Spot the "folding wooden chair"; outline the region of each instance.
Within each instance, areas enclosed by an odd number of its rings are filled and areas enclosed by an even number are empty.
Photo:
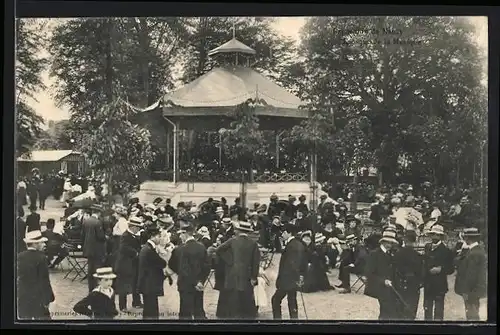
[[[205,288],[208,285],[206,284],[210,285],[211,288],[214,289],[214,285],[211,280],[214,275],[214,271],[212,268],[207,279],[204,285]]]
[[[272,264],[272,261],[274,256],[274,252],[266,248],[260,248],[261,256],[260,266],[265,270]]]
[[[353,290],[357,293],[365,286],[365,282],[362,276],[355,274],[357,277],[356,281],[351,285],[351,290]],[[354,290],[354,288],[358,283],[361,283],[358,288]]]
[[[70,278],[71,281],[75,281],[78,277],[82,281],[86,279],[88,274],[87,271],[87,264],[88,262],[87,258],[83,256],[83,252],[81,249],[81,242],[77,240],[70,240],[64,244],[68,250],[69,254],[66,258],[70,267],[64,278]]]

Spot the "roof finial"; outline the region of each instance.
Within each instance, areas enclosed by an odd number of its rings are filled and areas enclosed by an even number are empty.
[[[235,22],[233,22],[232,29],[233,39],[235,39]]]

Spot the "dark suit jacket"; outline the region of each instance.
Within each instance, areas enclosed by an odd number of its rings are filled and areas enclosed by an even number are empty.
[[[150,243],[148,241],[142,248],[139,255],[139,262],[138,289],[138,293],[157,296],[163,296],[164,292],[163,285],[165,277],[163,271],[167,264],[165,260],[159,256]]]
[[[139,236],[133,236],[129,231],[125,231],[121,236],[120,239],[116,261],[114,270],[117,275],[123,277],[130,277],[132,278],[136,276],[138,269],[139,257],[139,253],[141,249],[141,242]]]
[[[224,289],[230,290],[243,291],[252,289],[251,280],[256,280],[259,272],[260,254],[257,243],[251,239],[246,235],[239,235],[225,242],[217,248],[216,253],[221,259],[231,259],[232,263],[226,268],[224,283]],[[226,253],[230,253],[232,257],[227,257]]]
[[[184,244],[174,249],[171,257],[168,263],[169,268],[178,275],[177,283],[179,291],[194,291],[195,287],[198,282],[205,283],[210,272],[211,265],[211,261],[203,244],[195,240],[189,240]]]
[[[399,286],[404,288],[405,287],[408,289],[420,289],[423,279],[424,270],[423,265],[423,256],[416,251],[413,247],[402,247],[395,253],[394,258],[394,264],[396,271],[396,281]]]
[[[40,215],[37,213],[32,213],[27,216],[26,221],[27,231],[41,230],[40,221]]]
[[[24,315],[32,315],[29,310],[40,310],[40,306],[45,306],[54,301],[54,295],[50,281],[47,260],[43,252],[35,250],[25,250],[17,255],[17,288],[18,310],[21,317]]]
[[[92,216],[83,220],[82,230],[81,235],[83,243],[83,256],[88,258],[103,259],[106,255],[106,239],[103,224],[96,218]]]
[[[448,282],[447,277],[454,272],[454,253],[442,243],[434,250],[431,250],[432,244],[430,243],[425,246],[424,261],[424,288],[427,293],[439,295],[448,292]],[[440,274],[430,274],[429,270],[434,267],[438,267],[439,265],[442,268]]]
[[[16,225],[17,231],[17,253],[19,253],[26,250],[26,245],[23,240],[25,236],[26,230],[26,224],[23,220],[22,218],[18,217],[17,220],[17,227]]]
[[[389,280],[393,281],[393,275],[392,256],[388,253],[384,253],[380,247],[370,253],[365,264],[364,274],[367,278],[364,294],[377,299],[386,299],[391,296],[391,289],[385,286],[385,280]]]
[[[483,298],[487,296],[487,258],[486,253],[483,247],[479,245],[469,250],[467,250],[463,256],[459,257],[457,264],[457,273],[455,283],[455,292],[460,295],[465,294],[476,297]]]
[[[281,256],[276,284],[277,289],[288,291],[297,290],[299,286],[296,284],[300,281],[300,276],[305,276],[307,269],[308,262],[306,249],[304,244],[298,239],[295,238],[288,242]]]

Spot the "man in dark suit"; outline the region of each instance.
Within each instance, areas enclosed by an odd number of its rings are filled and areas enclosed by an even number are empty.
[[[47,246],[46,250],[47,262],[49,264],[49,268],[54,268],[59,264],[67,257],[69,253],[63,246],[65,239],[63,235],[54,232],[55,224],[55,219],[48,219],[46,225],[46,230],[42,233],[43,237],[47,238]]]
[[[17,237],[16,235],[16,240],[17,244],[16,245],[17,253],[19,253],[26,250],[26,246],[24,240],[23,240],[25,236],[26,232],[26,224],[24,220],[23,219],[24,215],[24,211],[21,205],[20,207],[19,205],[16,226],[17,232],[16,230]]]
[[[41,230],[40,220],[40,216],[37,212],[36,213],[37,209],[36,205],[30,205],[29,209],[31,213],[27,216],[26,221],[27,230],[28,232],[37,230]]]
[[[285,242],[285,247],[280,259],[279,270],[276,282],[276,291],[271,299],[273,315],[273,319],[281,319],[282,315],[281,308],[281,303],[284,297],[287,296],[290,318],[293,319],[298,319],[297,290],[303,285],[305,272],[307,271],[307,261],[305,245],[301,241],[294,236],[297,234],[297,227],[291,224],[287,224],[283,226],[282,237]]]
[[[422,285],[423,265],[423,257],[414,248],[417,236],[415,231],[411,230],[407,230],[404,237],[405,245],[398,250],[394,255],[395,275],[395,287],[401,295],[404,301],[404,302],[399,301],[400,305],[400,318],[408,320],[415,320],[420,296],[420,289]]]
[[[241,201],[239,197],[235,199],[234,204],[234,205],[229,208],[229,214],[232,219],[236,219],[242,221],[246,220],[245,219],[245,212],[242,206],[241,205]]]
[[[88,280],[88,284],[89,294],[97,285],[96,278],[90,274],[96,273],[97,268],[103,267],[106,256],[106,237],[103,225],[100,219],[100,214],[101,208],[95,205],[93,205],[90,209],[86,209],[83,220],[81,235],[83,246],[83,256],[87,258],[88,262],[87,266]]]
[[[397,297],[394,292],[393,282],[394,278],[393,262],[392,258],[391,249],[398,244],[395,231],[388,229],[383,232],[380,242],[380,247],[370,253],[366,262],[365,269],[366,284],[364,294],[378,300],[380,309],[379,320],[393,320],[398,318],[397,303]]]
[[[181,238],[184,243],[173,250],[172,255],[168,263],[169,268],[177,274],[177,282],[180,299],[179,319],[195,320],[206,319],[203,304],[203,289],[211,268],[211,263],[206,249],[203,244],[195,240],[194,235],[195,229],[193,225],[188,225],[181,233]]]
[[[161,239],[161,231],[157,228],[152,226],[146,230],[145,234],[148,236],[148,240],[141,250],[139,256],[138,292],[143,295],[144,308],[143,311],[143,319],[159,319],[159,312],[158,297],[164,295],[164,281],[166,277],[164,273],[164,269],[167,264],[165,260],[156,251],[159,246]]]
[[[142,219],[135,217],[131,217],[127,229],[120,237],[119,246],[117,252],[114,270],[117,276],[116,283],[116,291],[119,297],[119,309],[125,312],[127,309],[127,296],[132,293],[132,306],[136,308],[143,307],[140,295],[137,291],[139,253],[141,249],[141,243],[139,233],[140,230],[143,226]]]
[[[444,314],[444,301],[445,295],[448,291],[448,276],[454,272],[454,255],[452,251],[446,247],[442,241],[444,234],[444,230],[441,225],[435,224],[428,233],[433,241],[425,246],[424,261],[424,314],[425,320],[443,320]]]
[[[351,273],[362,275],[364,271],[365,264],[368,253],[366,247],[357,242],[357,239],[355,235],[349,235],[345,237],[348,247],[342,251],[340,263],[339,268],[339,279],[341,282],[341,284],[335,287],[343,289],[339,293],[343,294],[351,292],[350,277]]]
[[[40,231],[31,231],[26,234],[24,241],[27,245],[27,249],[17,255],[17,289],[18,315],[19,319],[37,320],[50,319],[49,304],[54,301],[54,296],[49,277],[49,272],[45,255],[43,251],[45,247],[45,243],[47,239],[43,237]]]
[[[254,297],[254,287],[257,283],[257,278],[259,270],[260,258],[260,253],[257,243],[248,237],[247,233],[253,231],[251,224],[244,222],[238,222],[234,225],[237,236],[228,240],[217,248],[216,253],[221,259],[232,261],[226,268],[224,283],[224,289],[228,291],[229,318],[250,319],[256,317],[256,309]]]
[[[483,246],[479,244],[480,238],[480,234],[477,228],[466,228],[463,233],[464,243],[457,258],[457,274],[455,282],[455,292],[463,297],[465,306],[466,319],[469,321],[480,321],[479,315],[480,299],[487,297],[487,255]]]

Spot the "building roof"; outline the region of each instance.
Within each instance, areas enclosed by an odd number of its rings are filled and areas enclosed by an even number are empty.
[[[80,155],[81,153],[71,150],[35,150],[23,155],[17,159],[18,161],[37,162],[55,162],[60,160],[66,157],[71,154],[76,154]]]
[[[256,99],[269,106],[286,109],[298,109],[302,102],[300,99],[261,74],[251,68],[239,66],[228,66],[230,67],[216,68],[179,89],[164,96],[163,101],[165,106],[170,105],[184,107],[231,107],[239,105],[245,102],[249,99]]]
[[[236,52],[254,55],[256,52],[255,50],[251,48],[234,38],[218,47],[213,49],[209,51],[208,56],[212,56],[219,53],[231,53]]]

